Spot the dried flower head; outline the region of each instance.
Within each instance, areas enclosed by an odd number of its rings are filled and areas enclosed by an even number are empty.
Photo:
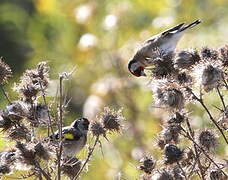
[[[218,59],[219,55],[218,51],[214,49],[208,47],[204,47],[203,49],[202,47],[201,54],[202,58],[205,60],[214,60]]]
[[[12,72],[10,67],[4,62],[3,63],[2,58],[0,58],[0,85],[2,85],[6,83],[7,83],[8,79],[12,76]]]
[[[0,175],[10,174],[9,173],[11,172],[11,168],[6,164],[2,164],[4,165],[0,164]]]
[[[5,113],[1,111],[0,114],[0,128],[4,129],[3,130],[3,131],[7,131],[9,129],[14,126],[14,124],[10,119],[10,117],[9,119]]]
[[[178,124],[169,124],[168,126],[164,127],[164,128],[162,132],[162,136],[161,134],[163,140],[165,141],[165,144],[168,144],[172,142],[174,143],[178,143],[179,139],[179,134],[181,130],[181,126]]]
[[[223,74],[221,70],[218,68],[211,66],[213,65],[209,65],[207,66],[203,69],[203,70],[201,78],[201,85],[202,85],[204,90],[207,92],[211,91],[212,90],[217,87],[220,83],[222,79],[222,74]]]
[[[153,174],[151,180],[174,180],[174,179],[171,173],[167,171],[164,169],[160,170],[162,171],[157,171],[157,172]]]
[[[164,57],[159,57],[154,59],[153,62],[153,67],[150,69],[152,78],[159,79],[165,78],[169,76],[172,76],[173,73],[174,75],[176,71],[173,64],[172,60],[172,56],[162,56]]]
[[[182,171],[179,166],[174,166],[172,170],[173,178],[176,180],[184,180],[185,178]]]
[[[20,101],[15,101],[17,102],[13,102],[11,105],[7,106],[5,110],[4,111],[4,115],[8,117],[11,120],[15,122],[16,120],[16,122],[22,119],[28,115],[29,113],[30,106],[29,105],[25,103]]]
[[[179,124],[183,122],[185,118],[184,114],[178,113],[180,112],[175,112],[172,116],[168,121],[169,125],[170,124],[174,123]]]
[[[183,158],[184,153],[182,149],[181,151],[177,146],[171,144],[167,144],[165,147],[165,155],[166,161],[165,159],[165,164],[172,164],[179,161]]]
[[[35,151],[35,155],[45,160],[49,160],[50,157],[48,149],[45,145],[41,143],[37,143],[34,148]]]
[[[29,166],[30,165],[34,165],[35,161],[35,153],[32,149],[28,149],[27,145],[17,141],[16,148],[17,148],[16,155],[17,159],[17,163],[24,164]]]
[[[19,124],[21,125],[16,127],[11,128],[8,132],[8,138],[12,139],[13,140],[22,140],[24,139],[28,141],[31,140],[31,135],[28,129],[23,124]]]
[[[71,178],[74,178],[77,174],[81,167],[81,161],[76,158],[71,158],[69,159],[67,161],[67,158],[64,162],[61,167],[62,170],[64,174]]]
[[[164,80],[162,81],[157,81],[157,83],[155,83],[155,85],[153,89],[155,100],[156,105],[167,108],[176,109],[182,109],[184,106],[184,96],[182,92],[181,91],[181,87],[177,84],[173,82],[169,82]]]
[[[186,157],[182,160],[181,165],[184,166],[191,166],[194,159],[194,155],[195,157],[193,150],[192,149],[188,149],[186,153]]]
[[[204,130],[200,132],[198,136],[198,140],[200,145],[204,148],[209,151],[214,150],[215,150],[218,145],[218,141],[217,138],[213,132],[209,130]]]
[[[37,68],[32,70],[26,70],[26,71],[20,79],[20,83],[15,86],[14,89],[15,90],[19,93],[21,94],[25,101],[31,101],[35,98],[36,98],[38,94],[40,91],[44,91],[47,87],[48,85],[49,67],[48,67],[46,62],[40,62],[37,66]]]
[[[222,172],[221,170],[212,170],[210,173],[210,180],[227,180],[227,176],[226,178],[225,176]]]
[[[121,109],[117,111],[114,110],[107,107],[105,107],[103,112],[101,113],[100,118],[101,121],[105,129],[109,131],[114,131],[119,132],[121,130],[121,126],[120,122],[124,120],[125,119],[122,114],[122,109]]]
[[[15,151],[16,150],[10,150],[12,151],[1,152],[0,157],[1,164],[6,164],[10,166],[12,166],[16,160]]]
[[[176,77],[176,81],[180,84],[182,85],[182,84],[190,86],[188,85],[192,85],[193,81],[193,80],[192,76],[188,74],[185,72],[179,72]]]
[[[196,50],[192,51],[186,51],[184,50],[176,54],[176,56],[174,60],[174,67],[177,69],[187,69],[191,68],[191,66],[200,61],[200,57],[197,51]]]
[[[155,163],[152,157],[149,157],[147,156],[143,158],[140,160],[141,166],[140,164],[139,169],[143,171],[147,174],[151,174],[154,169],[155,165]]]
[[[220,55],[222,63],[222,64],[224,67],[228,67],[228,45],[223,46],[225,47],[221,47],[219,51],[220,51]]]
[[[95,121],[91,123],[90,130],[92,132],[93,136],[101,136],[101,135],[105,137],[106,137],[106,130],[103,126],[102,123]]]

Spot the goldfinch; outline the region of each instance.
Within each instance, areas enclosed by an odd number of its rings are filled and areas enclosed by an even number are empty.
[[[80,118],[76,120],[69,126],[65,127],[64,127],[62,131],[62,135],[63,141],[62,140],[63,148],[63,157],[71,157],[75,156],[78,152],[80,152],[83,147],[85,146],[87,139],[87,134],[89,126],[90,123],[88,119],[84,118]],[[53,142],[57,142],[58,139],[59,141],[59,133],[58,131],[53,134],[54,135],[49,136],[49,138],[48,139]]]
[[[151,38],[144,42],[141,48],[137,51],[132,60],[129,61],[128,66],[129,71],[135,76],[139,77],[142,76],[146,76],[145,72],[144,71],[145,67],[149,66],[153,64],[153,59],[157,58],[159,53],[160,56],[165,56],[172,55],[175,49],[178,42],[183,35],[186,31],[187,30],[201,23],[201,20],[197,20],[188,25],[184,26],[183,27],[184,23],[182,23],[161,33],[151,37]]]

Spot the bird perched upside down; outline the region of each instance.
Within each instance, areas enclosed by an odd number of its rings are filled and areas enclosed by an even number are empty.
[[[87,134],[90,122],[85,118],[82,118],[75,120],[71,125],[63,128],[62,133],[62,137],[63,153],[63,157],[71,157],[75,156],[78,152],[80,152],[83,147],[85,146],[87,139]],[[57,142],[58,142],[60,136],[58,131],[52,135],[45,139],[48,140],[49,140],[54,143]]]
[[[197,25],[202,22],[199,20],[197,20],[188,25],[184,26],[184,23],[182,23],[161,33],[154,36],[149,39],[143,43],[142,47],[137,51],[132,60],[129,61],[128,66],[129,71],[135,76],[139,77],[142,76],[146,76],[145,72],[144,71],[145,67],[147,67],[153,64],[153,59],[157,58],[159,56],[163,56],[161,57],[172,55],[175,49],[178,42],[183,35],[186,31],[187,30]]]

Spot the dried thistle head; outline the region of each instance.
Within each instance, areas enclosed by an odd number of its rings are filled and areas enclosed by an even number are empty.
[[[207,47],[205,47],[201,49],[201,55],[204,60],[214,60],[218,59],[219,55],[219,52],[217,50]]]
[[[102,123],[95,121],[91,123],[90,130],[92,132],[93,136],[101,136],[101,135],[105,137],[106,137],[106,130],[103,126]]]
[[[66,175],[70,178],[74,178],[77,174],[79,171],[81,167],[81,161],[79,159],[75,158],[71,158],[68,160],[66,159],[63,164],[62,163],[61,169],[65,175]]]
[[[19,125],[21,126],[14,127],[10,129],[7,133],[8,133],[8,138],[9,138],[13,140],[22,140],[24,139],[29,141],[30,139],[31,141],[31,135],[28,129],[22,124]]]
[[[4,111],[5,116],[6,116],[11,120],[15,122],[17,122],[27,116],[29,113],[30,106],[26,103],[20,101],[16,101],[11,104],[12,105],[7,106],[5,110]]]
[[[174,65],[175,63],[174,67],[179,70],[180,69],[188,69],[196,63],[200,61],[200,57],[197,51],[196,50],[190,51],[183,50],[176,54],[176,56],[174,60]]]
[[[49,160],[50,156],[48,147],[47,147],[43,144],[39,142],[39,143],[36,144],[34,148],[35,151],[35,155],[39,157],[44,160]]]
[[[17,140],[16,149],[17,147],[16,156],[17,158],[16,163],[21,165],[25,164],[23,165],[27,166],[26,168],[32,165],[34,165],[35,161],[35,153],[33,149],[28,148],[28,145],[25,144],[18,141]],[[22,168],[23,170],[23,167]]]
[[[223,46],[225,47],[221,47],[219,51],[220,51],[220,56],[222,63],[223,67],[228,67],[228,45]]]
[[[183,113],[175,112],[172,116],[168,121],[169,124],[176,123],[174,124],[179,124],[183,122],[185,118],[184,114]]]
[[[172,170],[173,178],[176,180],[184,180],[185,178],[182,171],[179,166],[174,166]]]
[[[155,162],[152,157],[147,156],[145,157],[140,160],[140,164],[141,164],[139,167],[139,169],[143,171],[147,174],[151,174],[155,167]]]
[[[10,174],[11,172],[11,168],[6,164],[0,164],[0,176],[3,175]]]
[[[217,87],[220,83],[222,79],[222,76],[223,72],[218,68],[211,66],[213,65],[210,65],[206,66],[203,70],[203,72],[201,78],[201,84],[206,92],[208,92]]]
[[[162,138],[165,142],[165,144],[168,144],[172,142],[176,144],[177,142],[178,144],[179,139],[179,135],[181,130],[181,126],[178,124],[169,124],[169,125],[164,127],[163,131],[161,133]]]
[[[37,98],[39,92],[41,91],[45,91],[45,90],[47,87],[49,82],[48,79],[49,73],[48,75],[49,69],[49,67],[48,67],[46,62],[40,62],[37,66],[37,68],[32,70],[26,70],[22,77],[20,79],[20,83],[16,85],[15,84],[14,90],[18,92],[24,99],[24,100],[29,102],[33,100],[35,99],[33,98]]]
[[[181,85],[184,85],[191,86],[193,82],[193,79],[191,75],[185,72],[179,72],[176,77],[176,81]]]
[[[182,109],[184,106],[184,96],[181,90],[181,88],[177,83],[173,82],[169,82],[165,80],[161,80],[163,81],[159,81],[155,82],[153,89],[155,100],[156,105],[166,108],[177,109]]]
[[[0,128],[4,129],[3,130],[3,131],[7,131],[8,130],[14,126],[14,124],[10,119],[10,117],[9,119],[5,113],[1,111],[0,114]]]
[[[210,180],[227,180],[227,176],[226,178],[225,176],[222,172],[221,170],[211,170],[210,174],[209,175]]]
[[[103,126],[106,130],[111,132],[115,131],[116,132],[120,132],[121,128],[121,121],[123,121],[125,119],[122,114],[122,109],[121,109],[117,111],[114,110],[107,107],[105,107],[103,112],[101,114],[99,118],[101,122],[103,125]]]
[[[159,57],[154,59],[153,62],[153,67],[150,69],[149,69],[151,72],[151,77],[155,79],[160,79],[165,78],[169,76],[172,76],[176,71],[173,64],[172,60],[173,56],[166,56],[162,57]]]
[[[201,131],[198,135],[198,139],[199,145],[203,147],[205,149],[209,151],[211,151],[215,150],[218,145],[218,141],[216,135],[210,130],[206,130],[208,129]]]
[[[7,83],[8,79],[12,76],[12,72],[10,67],[4,62],[3,63],[2,58],[0,58],[0,85],[2,85],[6,83]]]
[[[163,170],[160,170],[153,174],[151,180],[174,180],[174,179],[171,173],[165,170],[166,169],[161,169]]]
[[[184,153],[183,150],[180,149],[176,146],[171,144],[167,144],[165,147],[165,150],[164,150],[166,161],[165,159],[165,164],[171,164],[175,163],[179,161],[183,158]]]

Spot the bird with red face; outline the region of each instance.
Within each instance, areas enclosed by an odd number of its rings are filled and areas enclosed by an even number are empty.
[[[144,71],[145,68],[149,66],[153,65],[153,59],[157,58],[158,54],[160,55],[158,56],[168,56],[173,54],[177,44],[180,39],[186,31],[187,30],[192,28],[202,22],[199,20],[197,20],[185,26],[183,25],[186,23],[182,23],[161,33],[151,37],[151,38],[144,42],[141,48],[137,51],[132,60],[129,61],[128,66],[129,71],[135,76],[138,77],[142,76],[146,76],[146,74]]]

